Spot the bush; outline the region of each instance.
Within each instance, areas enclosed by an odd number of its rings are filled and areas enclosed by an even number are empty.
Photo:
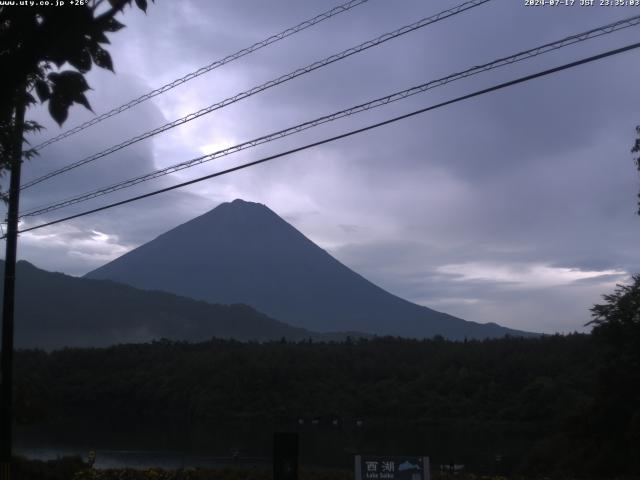
[[[55,460],[44,461],[38,460],[30,460],[20,457],[14,458],[14,470],[15,478],[21,480],[70,480],[79,472],[89,467],[79,456],[75,457],[66,457]]]

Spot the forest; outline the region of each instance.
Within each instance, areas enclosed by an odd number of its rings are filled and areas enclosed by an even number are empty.
[[[394,338],[350,339],[341,343],[320,343],[312,341],[252,343],[213,339],[202,343],[160,341],[111,347],[54,351],[22,350],[16,357],[15,417],[22,429],[47,425],[87,425],[99,436],[108,436],[116,430],[129,439],[138,432],[179,431],[177,448],[193,448],[199,431],[222,432],[249,430],[254,436],[267,438],[274,430],[299,429],[304,457],[305,444],[323,452],[319,457],[307,449],[309,461],[318,463],[320,456],[333,465],[349,467],[353,453],[374,452],[393,454],[431,454],[436,464],[454,460],[477,472],[508,474],[585,474],[602,476],[638,472],[638,461],[633,452],[640,451],[640,405],[637,349],[611,348],[613,341],[632,346],[639,336],[611,338],[611,327],[597,325],[592,335],[579,334],[475,341],[451,342],[438,337],[424,341]]]

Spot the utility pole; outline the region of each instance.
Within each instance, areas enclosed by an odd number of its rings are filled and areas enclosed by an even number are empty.
[[[7,223],[4,288],[2,315],[1,375],[0,398],[0,480],[11,480],[12,453],[12,402],[13,368],[14,311],[16,258],[17,250],[17,234],[19,207],[20,181],[25,110],[24,88],[17,91],[15,112],[13,147],[10,152],[10,180]]]

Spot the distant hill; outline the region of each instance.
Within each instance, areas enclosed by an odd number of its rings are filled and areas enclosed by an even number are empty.
[[[85,279],[40,270],[28,262],[22,261],[17,263],[15,338],[17,347],[54,349],[66,346],[107,346],[119,343],[143,342],[163,338],[177,340],[200,341],[214,337],[242,340],[278,340],[284,337],[290,340],[309,338],[323,339],[344,338],[346,334],[321,335],[274,320],[246,305],[214,305],[164,292],[142,290],[110,281]],[[2,293],[3,280],[0,275],[0,298]],[[4,270],[4,262],[0,260],[0,268]]]
[[[468,321],[412,303],[389,293],[343,265],[264,205],[239,200],[221,205],[207,213],[175,228],[86,275],[89,279],[109,279],[145,289],[161,290],[196,299],[223,304],[245,303],[273,317],[298,327],[321,332],[354,330],[374,334],[410,337],[431,337],[438,334],[450,339],[502,337],[506,334],[523,335],[527,333],[502,327],[494,323],[482,324]]]

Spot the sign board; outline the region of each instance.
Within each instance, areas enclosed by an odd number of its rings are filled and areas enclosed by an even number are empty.
[[[273,476],[273,480],[298,480],[298,449],[299,439],[297,433],[285,432],[280,433],[275,433],[274,438]]]
[[[355,480],[430,480],[430,466],[428,457],[404,456],[380,456],[358,455],[355,458]]]

